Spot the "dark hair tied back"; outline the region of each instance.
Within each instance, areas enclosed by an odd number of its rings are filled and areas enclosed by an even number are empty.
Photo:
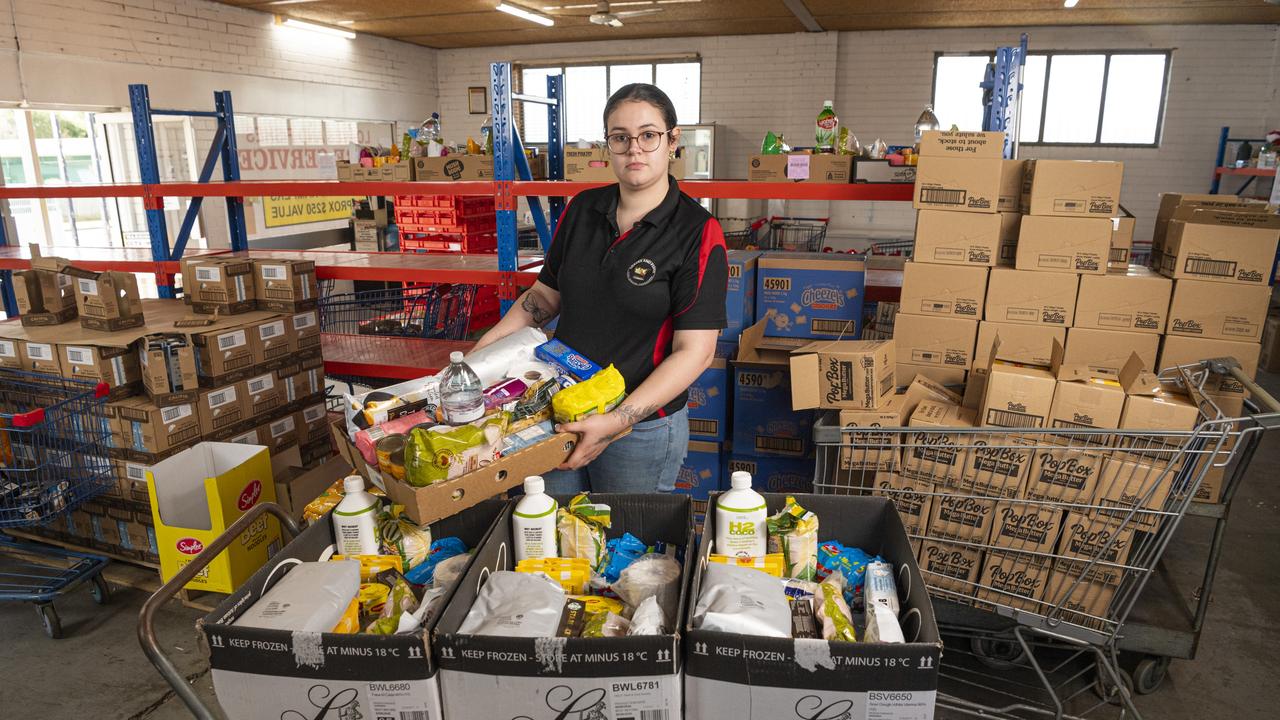
[[[639,101],[648,103],[658,109],[667,125],[668,132],[677,126],[676,110],[674,104],[666,93],[656,86],[648,83],[632,83],[619,88],[608,100],[604,109],[603,118],[604,127],[607,133],[608,127],[608,118],[621,103],[631,101]]]

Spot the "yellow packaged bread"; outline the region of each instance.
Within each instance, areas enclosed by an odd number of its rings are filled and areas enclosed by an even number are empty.
[[[574,595],[579,595],[583,594],[591,576],[591,569],[587,560],[579,558],[531,558],[519,562],[516,567],[516,572],[529,573],[542,573],[559,583],[567,594]]]
[[[552,397],[552,405],[555,421],[562,423],[573,422],[594,414],[602,414],[608,412],[618,405],[626,395],[625,381],[620,372],[612,364],[588,379],[563,389]]]

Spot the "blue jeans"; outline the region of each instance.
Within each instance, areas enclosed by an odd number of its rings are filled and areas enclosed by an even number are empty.
[[[609,493],[640,493],[671,492],[674,488],[679,469],[686,456],[689,439],[687,408],[666,417],[635,424],[628,435],[612,443],[588,466],[575,470],[554,470],[544,475],[546,493],[568,495],[587,491]]]

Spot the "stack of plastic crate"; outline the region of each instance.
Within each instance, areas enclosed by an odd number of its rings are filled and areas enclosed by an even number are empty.
[[[400,234],[400,248],[402,252],[474,253],[496,253],[497,246],[495,201],[490,196],[454,196],[412,195],[395,197],[395,218]]]

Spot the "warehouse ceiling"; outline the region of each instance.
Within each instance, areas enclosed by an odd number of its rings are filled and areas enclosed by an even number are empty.
[[[610,18],[599,16],[598,4],[581,0],[509,0],[509,4],[553,18],[555,24],[549,28],[496,10],[499,0],[222,0],[228,4],[436,48],[452,48],[594,40],[659,38],[698,35],[737,35],[828,30],[840,31],[977,27],[1016,27],[1073,25],[1212,24],[1280,24],[1280,7],[1261,0],[1080,0],[1076,8],[1063,8],[1063,0],[895,0],[889,3],[866,0],[625,0],[609,3],[608,11],[621,25],[596,24]]]

